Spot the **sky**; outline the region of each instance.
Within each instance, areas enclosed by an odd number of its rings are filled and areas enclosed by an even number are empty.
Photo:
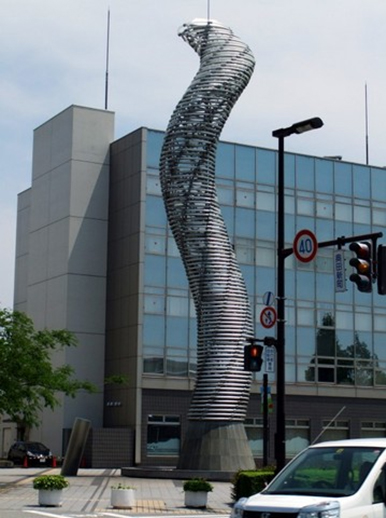
[[[115,137],[118,138],[142,126],[165,131],[172,112],[199,68],[198,56],[177,34],[180,26],[197,18],[211,17],[230,27],[236,35],[249,45],[256,58],[255,72],[249,84],[233,109],[220,139],[275,149],[278,144],[271,131],[314,116],[322,117],[325,125],[319,130],[286,138],[286,150],[318,156],[342,156],[344,160],[359,163],[366,162],[365,83],[367,88],[369,164],[386,167],[385,129],[382,122],[386,117],[386,0],[26,0],[13,0],[3,7],[0,19],[0,177],[1,181],[0,198],[0,307],[13,307],[13,297],[17,194],[31,186],[33,130],[72,104],[104,109],[106,67],[107,13],[110,8],[108,109],[115,112]]]

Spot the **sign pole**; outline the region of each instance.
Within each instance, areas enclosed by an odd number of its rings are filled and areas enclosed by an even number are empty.
[[[264,374],[263,377],[263,465],[264,467],[268,465],[268,374]]]

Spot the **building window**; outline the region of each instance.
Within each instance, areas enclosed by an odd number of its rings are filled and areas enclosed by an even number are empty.
[[[217,190],[218,200],[221,206],[222,205],[229,205],[233,206],[234,202],[234,191],[232,187],[232,186],[217,185]]]
[[[237,188],[236,193],[236,205],[241,207],[254,208],[255,206],[255,189],[247,189]]]
[[[338,421],[332,422],[327,420],[322,422],[323,432],[320,438],[319,442],[324,441],[333,441],[347,439],[349,438],[349,421]]]
[[[375,385],[380,385],[385,386],[386,384],[386,363],[384,362],[379,362],[377,361],[375,372]]]
[[[249,418],[245,420],[245,428],[247,437],[252,453],[254,457],[263,458],[263,420],[260,418]]]
[[[269,192],[267,188],[264,190],[260,187],[256,194],[256,208],[262,211],[274,212],[275,210],[276,197],[274,193]],[[289,212],[288,208],[288,204],[286,204],[286,213]]]
[[[292,420],[286,420],[286,453],[288,457],[292,457],[296,455],[303,450],[309,446],[310,442],[310,428],[308,420],[294,419]]]
[[[168,357],[166,361],[166,374],[171,376],[180,377],[184,377],[188,376],[189,372],[189,367],[187,359],[181,355],[185,352],[183,351],[180,352],[181,356],[176,358],[171,357],[173,353],[173,350],[169,348],[168,351]],[[179,354],[177,349],[174,353],[175,354]]]
[[[385,437],[386,435],[386,422],[373,422],[365,421],[361,423],[361,437],[366,438],[366,437],[370,438],[377,437]]]
[[[235,148],[235,162],[236,176],[239,180],[241,178],[245,180],[251,181],[255,181],[255,149],[252,147],[237,145]]]
[[[146,180],[146,186],[147,194],[149,194],[161,196],[161,190],[159,174],[155,176],[148,174]]]
[[[255,256],[255,242],[253,239],[243,238],[235,238],[235,246],[236,256],[239,262],[243,264],[254,264]]]
[[[151,356],[153,357],[148,357],[144,358],[143,363],[143,372],[145,373],[158,374],[163,374],[164,372],[164,361],[163,356]],[[147,355],[148,354],[150,354],[149,348],[146,348]]]
[[[165,299],[164,295],[149,293],[148,293],[144,295],[144,309],[146,313],[154,313],[163,314],[164,312]]]
[[[145,240],[145,249],[146,253],[154,254],[165,255],[166,251],[166,238],[163,229],[161,235],[147,233]]]
[[[220,142],[218,147],[216,155],[216,177],[224,178],[234,178],[235,170],[235,147],[233,144]]]
[[[299,198],[297,200],[297,213],[303,215],[309,215],[314,216],[315,208],[314,203],[315,203],[313,199]]]
[[[160,197],[152,195],[148,195],[146,201],[146,225],[148,226],[165,228],[166,224],[166,214],[163,199]]]
[[[176,295],[169,294],[166,299],[166,311],[167,315],[182,317],[187,317],[189,313],[189,303],[188,292],[185,290],[175,290]]]
[[[157,168],[159,167],[160,156],[165,134],[163,132],[151,131],[147,131],[147,145],[146,149],[147,157],[147,163],[148,167],[152,167]]]
[[[274,185],[275,181],[276,167],[276,153],[270,150],[258,149],[256,158],[257,160],[257,180],[259,184],[265,184]],[[289,168],[286,162],[286,172],[289,172]]]
[[[147,456],[178,456],[180,451],[180,440],[181,436],[180,419],[178,416],[157,415],[148,415],[147,432]]]

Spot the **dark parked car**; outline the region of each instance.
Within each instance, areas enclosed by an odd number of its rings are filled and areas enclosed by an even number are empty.
[[[25,466],[34,465],[53,465],[53,456],[49,448],[48,448],[39,442],[25,441],[18,441],[13,444],[8,453],[8,460],[12,461],[16,464],[27,465]]]

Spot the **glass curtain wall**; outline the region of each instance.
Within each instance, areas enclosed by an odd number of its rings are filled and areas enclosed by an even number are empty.
[[[372,294],[360,293],[348,279],[351,268],[348,263],[351,253],[346,246],[346,265],[347,291],[335,294],[333,268],[333,248],[321,248],[312,263],[298,263],[292,254],[286,260],[286,378],[288,383],[372,386],[386,386],[386,298],[377,294],[375,284]],[[160,188],[158,165],[164,133],[149,130],[147,146],[147,167],[144,332],[143,336],[144,372],[164,376],[194,376],[196,368],[196,323],[194,307],[189,292],[186,276],[174,241],[168,228]],[[227,228],[246,282],[256,326],[256,337],[264,337],[268,332],[260,325],[260,314],[263,308],[263,294],[268,291],[276,293],[276,151],[231,143],[221,142],[218,147],[216,173],[218,196]],[[291,247],[298,230],[308,229],[316,234],[318,242],[383,230],[386,237],[385,170],[332,160],[285,153],[285,233],[286,247]],[[269,374],[269,381],[274,382],[274,374]]]

